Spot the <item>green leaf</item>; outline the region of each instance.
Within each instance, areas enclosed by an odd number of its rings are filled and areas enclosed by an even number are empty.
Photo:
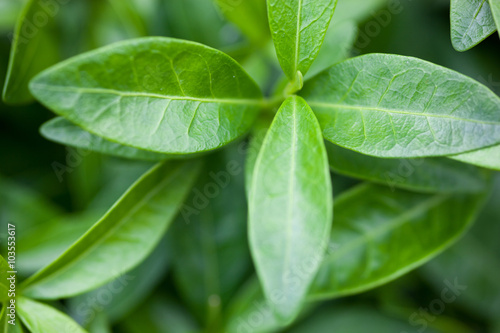
[[[361,292],[391,281],[428,261],[459,238],[470,225],[481,207],[485,196],[440,194],[426,195],[403,191],[391,191],[389,188],[366,184],[357,187],[338,198],[335,204],[335,222],[331,231],[329,249],[309,293],[310,298],[316,300],[337,297]]]
[[[238,1],[216,0],[212,0],[217,4],[221,11],[228,20],[237,26],[250,41],[255,44],[261,46],[266,43],[270,35],[266,7],[266,0],[242,0]]]
[[[326,34],[329,24],[334,12],[337,0],[295,0],[291,1],[279,0],[268,0],[268,14],[270,27],[278,58],[284,72],[290,81],[295,81],[300,71],[301,75],[305,75],[318,54]]]
[[[450,158],[462,162],[486,168],[498,171],[500,171],[500,146],[498,145],[467,153],[453,156],[450,156]]]
[[[248,131],[262,103],[260,91],[253,81],[236,62],[221,52],[196,43],[158,37],[151,37],[116,43],[67,60],[43,72],[30,83],[31,91],[40,102],[85,130],[114,142],[154,152],[180,154],[212,150],[228,144]]]
[[[336,24],[332,24],[327,31],[323,44],[316,59],[311,66],[305,77],[306,80],[316,75],[322,71],[341,61],[346,60],[348,57],[357,35],[357,27],[353,21],[347,21]]]
[[[61,332],[86,333],[86,331],[65,314],[47,305],[35,301],[25,297],[18,297],[16,300],[18,313],[23,323],[31,333],[48,333]]]
[[[451,21],[451,38],[453,46],[457,51],[465,51],[470,49],[475,46],[495,32],[496,28],[488,0],[451,0],[451,13],[450,17]]]
[[[86,131],[62,117],[57,117],[43,124],[40,130],[41,134],[46,138],[55,142],[65,145],[114,156],[149,161],[159,161],[167,159],[169,155],[155,153],[126,146],[106,140],[103,138],[90,133]]]
[[[171,163],[166,162],[158,164],[140,178],[91,229],[61,256],[22,284],[24,295],[42,299],[55,299],[77,295],[96,288],[112,280],[136,266],[150,254],[165,232],[195,180],[200,168],[200,163],[196,162]]]
[[[395,188],[401,188],[425,193],[444,192],[479,192],[485,190],[487,183],[484,173],[478,168],[444,158],[408,159],[383,159],[360,154],[327,142],[326,144],[330,166],[333,171],[344,175],[366,180]]]
[[[278,112],[266,136],[255,165],[249,200],[249,230],[250,246],[256,269],[267,298],[272,301],[277,318],[284,322],[290,322],[301,308],[301,304],[323,256],[332,220],[332,192],[326,152],[318,123],[307,103],[301,97],[293,96],[285,101]]]
[[[243,153],[236,147],[232,147],[221,152],[208,157],[205,168],[182,209],[178,219],[172,226],[173,252],[180,254],[174,257],[174,276],[177,287],[183,297],[202,321],[211,327],[217,327],[220,313],[237,288],[251,270],[251,260],[247,240],[247,210],[245,197],[243,172],[244,164]]]
[[[4,102],[11,104],[24,104],[34,101],[28,87],[29,82],[36,74],[55,63],[59,60],[58,46],[52,33],[54,28],[54,17],[59,10],[60,4],[39,0],[28,0],[25,5],[18,19],[15,30],[10,55],[9,64],[2,97]]]
[[[497,29],[500,35],[500,0],[489,0],[489,2],[494,20],[496,24]]]
[[[394,55],[370,54],[348,60],[334,66],[306,82],[300,94],[306,99],[318,117],[326,139],[338,145],[364,154],[382,157],[419,157],[457,154],[493,145],[500,142],[500,98],[487,88],[475,81],[454,71],[414,58]]]

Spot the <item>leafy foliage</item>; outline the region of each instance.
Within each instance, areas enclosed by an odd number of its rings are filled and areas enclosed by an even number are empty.
[[[470,50],[500,28],[500,0],[451,0],[451,43],[444,44],[442,30],[436,30],[421,55],[439,53],[431,62],[414,57],[378,52],[392,50],[409,55],[402,40],[425,34],[424,23],[400,13],[411,1],[397,5],[381,0],[122,0],[88,1],[0,0],[0,34],[13,29],[10,55],[0,42],[0,62],[4,62],[3,102],[24,107],[0,112],[7,125],[0,132],[0,143],[7,147],[1,173],[12,177],[0,177],[1,220],[0,327],[6,333],[101,332],[258,332],[379,332],[423,330],[446,333],[492,332],[498,324],[498,263],[500,140],[500,105],[495,78],[497,42],[490,38],[481,46],[459,57],[455,51]],[[459,280],[467,284],[467,295],[456,294],[456,304],[443,298],[442,283]],[[415,15],[449,8],[424,2],[414,3]],[[17,281],[15,294],[8,279],[14,261]],[[37,135],[68,147],[65,152]],[[437,300],[445,303],[443,311],[434,313]],[[422,319],[422,309],[434,315]],[[429,21],[429,31],[440,26]],[[433,300],[423,309],[426,298]]]

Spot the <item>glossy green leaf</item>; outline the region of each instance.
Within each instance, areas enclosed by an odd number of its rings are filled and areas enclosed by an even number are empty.
[[[249,199],[249,232],[250,246],[256,269],[267,298],[272,301],[277,318],[284,322],[289,322],[296,316],[310,284],[323,257],[332,220],[332,192],[326,152],[318,123],[312,111],[302,98],[293,95],[285,101],[278,112],[266,136],[255,165]]]
[[[43,136],[48,139],[65,145],[119,157],[150,161],[159,161],[167,159],[170,156],[163,154],[155,153],[126,146],[106,140],[101,137],[90,133],[86,131],[62,117],[57,117],[43,124],[40,131]]]
[[[251,269],[251,260],[247,240],[247,211],[244,188],[244,156],[237,147],[233,147],[208,157],[200,178],[185,203],[177,220],[172,226],[173,252],[179,254],[174,259],[174,275],[176,284],[183,297],[201,320],[212,327],[218,325],[219,315],[236,289]]]
[[[25,104],[33,101],[33,98],[28,88],[29,81],[37,74],[41,71],[50,66],[59,60],[58,47],[52,32],[54,28],[54,21],[53,19],[59,10],[60,4],[56,3],[39,0],[28,0],[25,5],[17,21],[12,43],[8,70],[2,96],[4,102],[11,104]]]
[[[307,0],[294,0],[290,1],[280,0],[267,0],[268,6],[268,15],[271,32],[279,61],[284,72],[291,82],[296,82],[299,72],[304,76],[318,54],[326,34],[329,24],[334,12],[337,0],[321,0],[317,1]]]
[[[61,256],[22,284],[24,295],[42,299],[55,299],[77,295],[96,288],[114,279],[138,265],[156,246],[174,217],[197,176],[201,165],[197,162],[170,163],[166,162],[157,165],[141,177],[99,221],[81,238]]]
[[[496,24],[497,29],[500,35],[500,0],[489,0],[489,2],[494,20]]]
[[[327,142],[326,144],[330,166],[333,171],[344,175],[366,180],[388,186],[392,188],[401,188],[425,193],[442,192],[478,192],[486,190],[487,183],[484,173],[478,168],[444,158],[406,159],[383,159],[360,154]]]
[[[16,300],[18,308],[17,309],[19,315],[23,323],[31,333],[48,333],[61,332],[86,333],[86,331],[82,328],[72,319],[65,314],[47,305],[35,301],[25,297],[18,297]]]
[[[236,139],[248,131],[261,105],[261,95],[257,86],[236,62],[221,52],[196,43],[166,38],[151,37],[116,43],[67,60],[43,72],[30,83],[31,91],[40,102],[85,130],[109,140],[129,146],[162,153],[182,154],[216,149]]]
[[[453,156],[449,157],[453,159],[462,162],[486,168],[494,170],[500,171],[500,147],[498,145],[471,152]]]
[[[15,319],[14,320],[15,325],[14,325],[8,322],[13,319],[7,316],[8,312],[6,307],[3,307],[0,313],[0,331],[4,333],[23,333],[22,324],[21,326],[21,321],[17,315]]]
[[[451,23],[451,38],[453,46],[457,51],[465,51],[470,49],[475,46],[495,32],[496,28],[488,0],[451,0],[451,13],[450,17]]]
[[[459,238],[470,225],[482,206],[483,196],[442,194],[425,195],[399,190],[394,192],[389,188],[365,184],[351,190],[337,199],[335,205],[335,222],[331,231],[331,237],[328,252],[323,261],[309,293],[311,299],[324,299],[362,292],[393,280],[428,261]]]
[[[257,45],[263,45],[270,36],[266,7],[266,0],[241,0],[237,1],[217,0],[212,0],[219,6],[220,10],[227,19],[238,27],[248,38],[251,42]]]
[[[336,24],[332,23],[327,32],[321,48],[316,59],[311,66],[305,77],[306,80],[337,63],[347,59],[356,38],[357,31],[357,27],[353,21],[347,21]]]
[[[348,60],[333,66],[305,83],[304,88],[300,93],[308,102],[318,117],[326,139],[340,146],[366,154],[381,157],[419,157],[457,154],[493,145],[500,142],[500,98],[487,88],[475,81],[454,71],[414,58],[395,55],[370,54]]]

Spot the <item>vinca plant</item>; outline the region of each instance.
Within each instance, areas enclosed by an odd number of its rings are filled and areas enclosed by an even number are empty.
[[[499,236],[500,98],[489,83],[416,57],[371,51],[357,46],[362,39],[375,43],[384,28],[411,13],[410,1],[358,0],[38,0],[2,1],[0,24],[14,29],[3,89],[3,103],[14,106],[7,111],[34,122],[42,137],[67,147],[54,156],[49,151],[62,148],[39,139],[35,129],[28,163],[38,163],[38,152],[52,158],[38,170],[49,170],[49,176],[25,173],[24,183],[50,184],[41,196],[9,179],[0,177],[0,197],[6,209],[2,217],[1,333],[193,332],[261,333],[266,332],[480,332],[497,332],[500,290],[499,252],[494,240]],[[451,38],[434,37],[454,56],[477,45],[500,28],[500,0],[451,0]],[[426,285],[425,311],[400,295],[419,294]],[[494,47],[498,61],[498,38],[494,35],[479,47]],[[6,156],[20,155],[14,142]],[[389,315],[382,315],[371,306],[375,303]],[[481,313],[458,306],[462,301]],[[51,199],[70,209],[56,208]],[[406,274],[422,266],[419,275]],[[23,140],[13,132],[10,141]],[[483,255],[472,256],[482,245]],[[418,8],[437,6],[424,2]],[[459,322],[462,312],[470,316]],[[488,292],[475,294],[482,286]]]

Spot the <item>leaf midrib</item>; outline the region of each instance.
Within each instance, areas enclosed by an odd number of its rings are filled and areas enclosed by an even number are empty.
[[[389,109],[374,107],[363,106],[355,105],[347,105],[331,103],[319,102],[312,101],[307,103],[312,107],[317,107],[335,109],[349,109],[359,111],[377,111],[387,113],[404,114],[402,115],[414,116],[449,119],[453,120],[469,122],[482,124],[489,125],[493,125],[500,126],[500,121],[497,122],[493,121],[484,121],[475,119],[454,117],[455,116],[430,113],[413,112],[409,111]]]
[[[48,275],[38,280],[34,280],[34,282],[27,280],[25,290],[33,289],[33,288],[45,281],[53,279],[59,276],[88,255],[97,247],[106,240],[118,229],[124,225],[134,213],[135,213],[146,203],[163,188],[174,179],[181,169],[179,165],[176,171],[159,183],[156,187],[140,200],[136,204],[114,227],[110,229],[96,242],[91,246],[86,248],[86,250],[81,252],[70,262],[64,265],[54,273]],[[72,245],[70,249],[89,233],[94,229],[95,225],[85,234]],[[110,210],[120,204],[122,200],[119,200]],[[105,219],[108,215],[108,213],[102,218]],[[159,167],[153,171],[157,171]],[[124,195],[128,194],[127,191]]]
[[[290,273],[289,263],[290,259],[291,251],[290,247],[291,243],[291,239],[293,220],[293,210],[295,179],[296,162],[297,128],[296,114],[297,110],[297,98],[294,98],[293,103],[292,122],[293,120],[292,129],[291,161],[289,181],[289,189],[287,213],[287,222],[286,233],[288,241],[286,242],[285,249],[285,255],[283,267],[283,274],[281,277],[282,281],[285,281],[285,276]]]
[[[252,99],[231,99],[209,98],[190,97],[186,96],[166,95],[150,93],[140,92],[121,91],[113,89],[101,88],[78,87],[72,86],[57,86],[35,83],[30,86],[33,88],[39,88],[50,91],[61,92],[74,92],[82,94],[84,93],[89,94],[108,94],[126,97],[142,97],[163,99],[172,100],[187,100],[205,103],[235,104],[258,105],[263,105],[264,101],[260,98]]]
[[[299,65],[299,55],[300,47],[299,49],[300,41],[300,24],[301,20],[302,4],[303,0],[299,0],[298,6],[297,21],[296,35],[295,46],[295,50],[294,69],[294,73],[291,74],[294,76],[298,75],[297,74],[298,69]]]

